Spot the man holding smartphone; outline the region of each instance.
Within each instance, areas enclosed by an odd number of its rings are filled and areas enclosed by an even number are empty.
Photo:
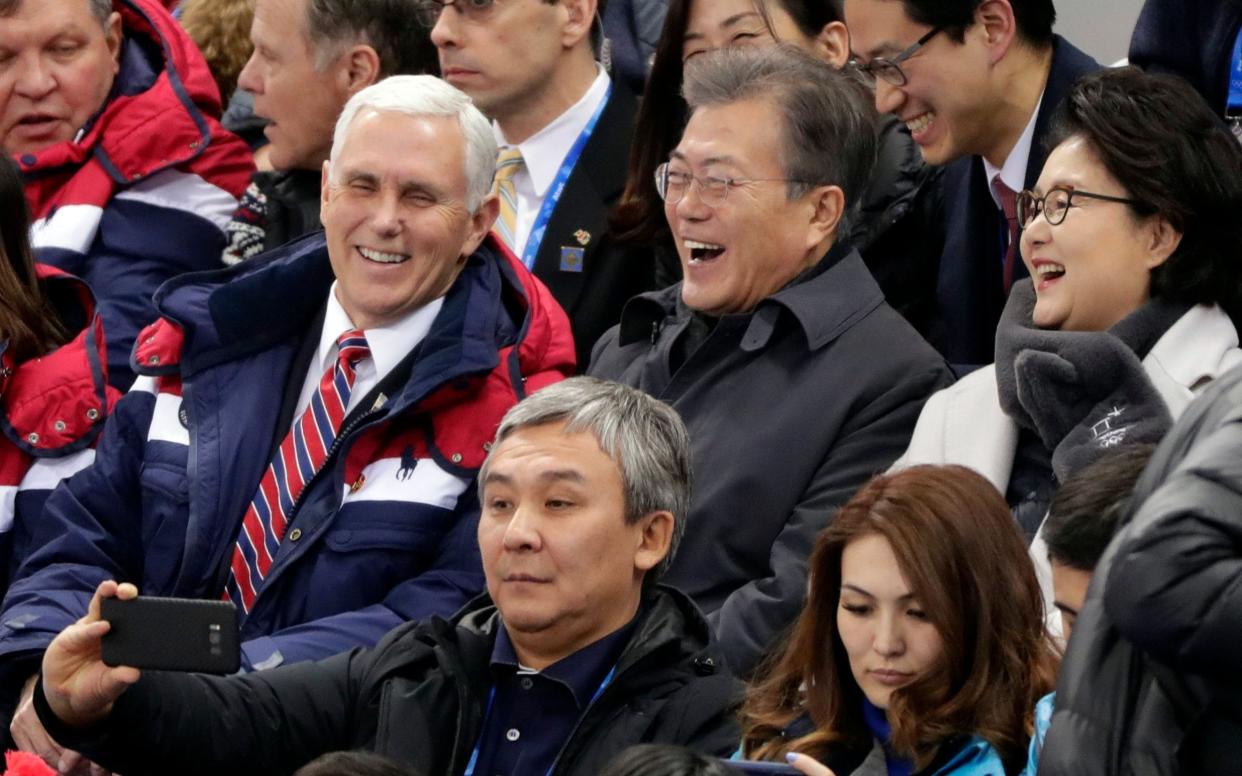
[[[498,207],[489,191],[496,150],[489,123],[462,92],[431,76],[394,76],[359,92],[344,106],[329,159],[322,167],[322,234],[309,235],[251,265],[181,277],[162,286],[155,303],[163,317],[141,335],[133,357],[142,379],[109,417],[94,464],[49,497],[28,557],[11,586],[0,621],[0,670],[11,687],[35,673],[43,650],[57,633],[83,615],[100,581],[130,581],[151,595],[218,600],[226,596],[238,606],[243,668],[248,671],[327,656],[376,641],[402,622],[455,612],[484,587],[474,529],[479,515],[474,483],[498,421],[523,395],[573,372],[573,348],[567,320],[545,289],[489,233]],[[12,727],[18,744],[56,765],[61,757],[24,704]]]
[[[489,591],[448,621],[438,618],[397,628],[372,650],[356,650],[319,662],[230,677],[139,671],[133,667],[107,667],[101,659],[101,640],[111,624],[100,619],[100,600],[137,596],[134,585],[100,584],[86,617],[60,634],[46,653],[35,707],[53,737],[121,774],[286,774],[328,750],[370,750],[430,774],[543,774],[595,776],[611,758],[632,744],[655,742],[685,745],[716,756],[735,751],[740,734],[734,714],[741,687],[723,669],[705,619],[688,596],[654,583],[671,562],[683,532],[690,487],[689,438],[674,410],[634,389],[590,378],[573,378],[539,391],[506,414],[478,481],[482,510],[477,535]]]

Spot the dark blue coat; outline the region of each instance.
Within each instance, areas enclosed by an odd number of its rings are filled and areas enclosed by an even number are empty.
[[[992,197],[981,156],[968,156],[946,165],[943,181],[946,226],[944,249],[941,257],[937,293],[937,305],[943,330],[933,333],[932,341],[952,364],[981,365],[993,362],[995,332],[1005,301],[1002,279],[1004,220]],[[1078,77],[1101,68],[1097,62],[1058,35],[1054,40],[1051,70],[1037,117],[1025,179],[1025,187],[1032,187],[1039,177],[1050,149],[1043,147],[1053,114]],[[1014,274],[1015,280],[1028,275],[1020,262]]]
[[[40,548],[21,566],[0,614],[0,668],[37,656],[55,634],[82,615],[99,580],[134,581],[145,594],[219,600],[242,516],[289,422],[279,418],[289,385],[300,387],[305,370],[297,357],[308,337],[318,341],[319,315],[333,278],[321,232],[237,268],[186,276],[163,285],[154,302],[165,319],[143,333],[134,354],[140,382],[120,401],[106,426],[94,465],[75,476],[50,496],[33,545]],[[324,657],[360,645],[371,645],[400,622],[452,613],[484,587],[476,539],[475,475],[501,415],[527,391],[572,372],[572,348],[566,318],[529,274],[490,240],[469,260],[419,348],[376,387],[387,400],[368,398],[346,419],[334,454],[307,487],[250,615],[242,622],[243,662],[249,668]]]

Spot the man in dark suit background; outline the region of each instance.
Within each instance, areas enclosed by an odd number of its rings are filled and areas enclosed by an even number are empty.
[[[621,252],[605,234],[607,212],[623,191],[637,101],[622,83],[613,82],[597,60],[595,45],[605,0],[507,0],[485,4],[421,0],[422,15],[438,50],[443,78],[468,94],[492,121],[500,152],[495,189],[501,199],[501,212],[495,228],[502,239],[548,287],[569,315],[577,347],[579,369],[585,369],[594,340],[619,320],[621,308],[630,297],[655,286],[652,257]]]
[[[845,0],[845,13],[854,51],[864,70],[875,76],[877,109],[894,114],[907,123],[927,163],[946,165],[943,194],[946,228],[937,289],[938,322],[931,335],[934,344],[955,365],[976,365],[992,362],[996,326],[1011,283],[1027,274],[1017,253],[1017,224],[1013,214],[1013,195],[1035,184],[1048,153],[1042,142],[1052,115],[1076,78],[1101,67],[1097,62],[1051,30],[1057,14],[1051,0]]]

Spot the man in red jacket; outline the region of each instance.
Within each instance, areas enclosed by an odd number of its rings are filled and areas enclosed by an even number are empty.
[[[32,242],[39,260],[83,278],[94,290],[108,335],[109,380],[122,389],[132,381],[128,358],[137,331],[155,318],[151,295],[162,282],[182,272],[218,267],[227,222],[253,168],[247,146],[219,125],[220,104],[214,80],[194,43],[156,0],[0,0],[0,143],[14,158],[22,172],[33,217]]]

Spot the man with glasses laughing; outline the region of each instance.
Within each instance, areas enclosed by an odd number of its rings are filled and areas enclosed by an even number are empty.
[[[877,117],[866,95],[850,77],[798,50],[724,49],[697,57],[687,70],[684,91],[693,115],[669,161],[655,172],[684,273],[683,283],[630,300],[619,323],[595,347],[590,373],[641,388],[677,408],[690,430],[697,481],[683,548],[669,570],[668,582],[688,592],[707,613],[732,669],[747,674],[797,615],[805,593],[807,557],[816,534],[861,484],[900,455],[926,396],[949,379],[944,362],[888,304],[857,252],[843,239],[875,159]]]
[[[1100,65],[1051,30],[1056,14],[1052,0],[845,0],[844,9],[858,68],[874,82],[876,107],[905,121],[926,162],[948,166],[943,180],[946,227],[937,292],[938,330],[933,329],[932,341],[954,365],[975,365],[991,362],[996,325],[1012,282],[1027,274],[1017,253],[1016,193],[1033,185],[1048,154],[1042,141],[1052,114],[1077,78]]]

